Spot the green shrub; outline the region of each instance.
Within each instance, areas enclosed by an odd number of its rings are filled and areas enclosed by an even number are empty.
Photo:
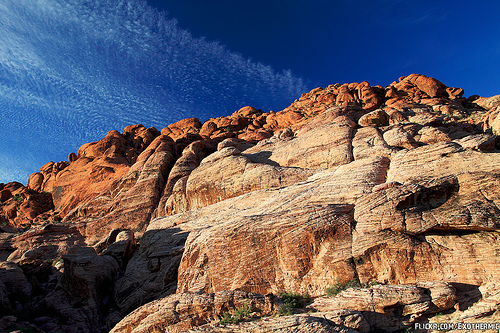
[[[248,317],[250,315],[251,311],[250,302],[248,301],[246,301],[243,305],[242,307],[236,309],[235,314],[235,316],[242,318]]]
[[[293,315],[293,307],[287,304],[282,304],[278,309],[276,313],[277,316],[286,316]]]
[[[307,303],[310,299],[309,295],[305,294],[303,295],[296,293],[291,293],[281,292],[283,293],[278,293],[278,296],[281,297],[284,303],[291,306],[293,308],[299,308],[304,307],[305,303]]]
[[[350,280],[344,283],[340,282],[340,280],[338,277],[335,283],[335,284],[328,288],[326,288],[325,292],[327,296],[332,296],[336,295],[342,291],[352,287],[362,287],[362,286],[359,281],[360,280],[354,279]]]
[[[236,322],[233,317],[229,313],[225,312],[224,314],[223,312],[223,317],[221,321],[220,320],[220,324],[224,325]]]
[[[277,294],[282,299],[284,304],[279,307],[276,313],[278,316],[282,316],[293,315],[293,308],[301,308],[305,306],[305,303],[309,302],[310,298],[307,294],[302,295],[297,293],[287,293],[283,292]]]
[[[236,309],[234,315],[230,315],[228,312],[223,313],[223,317],[219,324],[221,324],[226,325],[224,324],[236,323],[240,322],[250,317],[251,311],[250,303],[248,301],[244,303],[242,307]]]

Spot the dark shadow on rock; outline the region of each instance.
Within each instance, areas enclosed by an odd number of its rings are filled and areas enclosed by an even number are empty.
[[[253,163],[258,163],[267,164],[273,166],[280,166],[278,163],[269,159],[272,155],[272,151],[259,151],[261,152],[250,154],[242,154],[246,157]]]
[[[456,176],[448,176],[434,180],[433,180],[424,184],[411,194],[404,197],[404,200],[400,201],[396,207],[399,210],[410,210],[414,212],[420,212],[427,211],[439,207],[448,201],[453,195],[459,191],[459,183]]]
[[[482,295],[479,289],[478,285],[467,284],[463,283],[449,282],[457,291],[457,295],[458,307],[460,311],[464,311],[470,307],[482,298]]]
[[[141,240],[141,244],[128,263],[124,274],[120,279],[116,281],[113,293],[115,301],[119,308],[121,313],[125,315],[142,305],[149,302],[169,295],[175,293],[177,285],[177,275],[185,243],[189,234],[189,232],[177,227],[149,230],[145,232]]]

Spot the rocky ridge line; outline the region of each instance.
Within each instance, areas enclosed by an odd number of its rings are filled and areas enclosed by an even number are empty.
[[[216,301],[218,293],[233,291],[222,298],[263,299],[262,293],[299,292],[318,297],[332,284],[354,280],[364,283],[382,283],[379,288],[345,292],[335,298],[317,298],[311,306],[319,315],[296,315],[286,319],[270,319],[260,325],[267,330],[361,331],[401,329],[441,311],[448,311],[450,316],[471,318],[485,306],[467,304],[472,299],[482,299],[489,307],[487,317],[498,310],[495,296],[479,298],[473,292],[496,284],[499,274],[498,247],[500,164],[498,145],[500,98],[463,97],[463,89],[447,87],[433,78],[411,74],[384,88],[363,82],[317,88],[299,98],[284,111],[266,113],[247,106],[229,116],[211,119],[202,124],[197,118],[184,119],[161,130],[136,125],[126,127],[123,133],[111,130],[102,140],[84,145],[65,162],[49,163],[29,177],[28,186],[16,183],[0,184],[1,231],[0,308],[2,314],[29,313],[25,321],[7,316],[0,321],[0,326],[25,325],[47,332],[72,331],[109,331],[117,322],[114,332],[148,331],[153,327],[175,331],[188,329],[226,332],[226,327],[214,325],[225,312],[231,312],[240,303]],[[280,304],[280,298],[267,298],[259,316],[272,314]],[[248,323],[231,329],[243,332],[259,332],[259,325]],[[384,297],[395,293],[395,304],[384,305]],[[406,292],[428,296],[407,300]],[[153,308],[165,314],[165,318],[150,315]],[[440,301],[434,300],[432,290],[440,290]],[[383,297],[374,300],[374,289]],[[233,290],[247,292],[243,296]]]

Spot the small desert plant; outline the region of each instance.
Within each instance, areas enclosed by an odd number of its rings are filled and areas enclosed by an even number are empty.
[[[225,312],[224,314],[223,312],[223,317],[220,322],[220,324],[224,325],[236,322],[233,317],[229,313]]]
[[[223,313],[223,317],[219,324],[221,324],[226,325],[224,324],[236,323],[240,322],[244,320],[250,316],[251,310],[250,304],[247,300],[241,307],[236,309],[234,315],[230,315],[228,312]]]
[[[293,307],[287,304],[283,304],[277,309],[276,314],[278,316],[286,316],[293,315]]]
[[[342,291],[352,287],[362,287],[362,286],[359,281],[360,280],[354,279],[350,280],[344,283],[340,282],[340,278],[337,278],[336,282],[331,287],[327,288],[326,288],[325,292],[327,296],[332,296],[336,295]]]
[[[437,323],[440,323],[443,317],[443,313],[441,312],[439,312],[435,314],[434,318]]]
[[[283,316],[292,315],[294,308],[300,308],[304,307],[305,303],[309,302],[310,298],[307,294],[302,295],[297,293],[288,293],[282,292],[284,293],[278,293],[278,296],[282,298],[284,304],[279,307],[276,314],[279,316]]]
[[[299,308],[304,307],[306,303],[310,301],[310,298],[308,294],[288,293],[284,292],[282,293],[278,293],[278,296],[282,298],[283,302],[286,304],[288,304],[294,308]]]
[[[64,262],[64,259],[62,258],[56,258],[58,259],[54,259],[52,263],[52,265],[54,265],[59,264]]]

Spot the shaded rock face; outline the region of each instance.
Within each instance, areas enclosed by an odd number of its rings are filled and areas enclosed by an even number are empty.
[[[49,224],[39,230],[31,230],[15,237],[10,238],[10,247],[1,250],[10,254],[5,262],[0,263],[0,277],[5,287],[6,304],[4,308],[14,311],[14,315],[21,313],[44,332],[106,332],[121,319],[121,315],[114,314],[111,293],[115,278],[119,273],[120,266],[115,258],[119,258],[117,249],[126,238],[120,235],[109,245],[107,255],[97,255],[94,249],[86,246],[85,239],[75,227]],[[24,327],[20,319],[13,326]]]
[[[188,234],[177,228],[173,227],[163,230],[159,230],[158,233],[152,232],[146,232],[141,240],[141,245],[131,258],[126,268],[125,274],[117,280],[113,291],[114,295],[115,303],[122,313],[128,313],[141,305],[156,299],[161,296],[165,296],[174,293],[176,289],[178,267],[182,256],[185,240]],[[150,246],[144,246],[144,244],[150,244]]]
[[[47,295],[36,305],[35,312],[43,313],[43,308],[46,312],[56,314],[52,319],[44,322],[40,327],[49,331],[80,332],[104,332],[109,331],[110,327],[109,317],[111,305],[110,300],[110,291],[115,277],[119,268],[115,260],[109,255],[98,256],[92,248],[82,248],[77,252],[63,256],[64,264],[64,270],[56,288]]]
[[[3,288],[2,303],[4,310],[11,310],[13,305],[15,306],[16,301],[19,303],[24,303],[31,297],[33,289],[32,285],[28,281],[20,267],[11,262],[2,262],[0,265],[0,276]]]
[[[34,317],[25,323],[46,331],[108,331],[128,313],[136,313],[116,327],[126,331],[161,329],[225,332],[226,327],[209,327],[241,299],[251,300],[261,315],[277,310],[269,293],[296,292],[318,297],[332,284],[355,280],[361,283],[383,283],[384,287],[345,292],[326,307],[317,306],[322,316],[298,314],[289,318],[264,320],[261,330],[250,322],[234,329],[243,332],[278,331],[366,331],[396,327],[402,329],[417,319],[432,316],[436,308],[447,312],[458,297],[452,289],[457,285],[497,285],[499,273],[498,247],[500,178],[498,97],[463,99],[463,89],[447,87],[436,79],[412,73],[386,87],[370,86],[368,82],[332,85],[310,91],[280,112],[266,112],[247,106],[226,117],[212,118],[203,123],[195,118],[181,120],[159,131],[139,125],[127,126],[122,133],[111,131],[101,140],[84,145],[65,162],[49,162],[29,177],[27,186],[17,183],[0,184],[0,276],[0,311],[7,314],[22,310]],[[450,284],[436,286],[425,283],[440,280]],[[170,318],[164,323],[156,310]],[[360,304],[379,304],[369,309]]]

